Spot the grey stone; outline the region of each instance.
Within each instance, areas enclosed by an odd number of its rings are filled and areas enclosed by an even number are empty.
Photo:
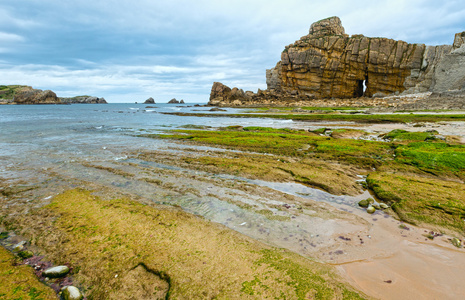
[[[66,266],[57,266],[55,267],[54,267],[47,269],[43,272],[43,276],[51,278],[56,278],[63,277],[69,272],[69,268]]]
[[[83,296],[79,290],[79,289],[73,286],[66,286],[61,289],[61,294],[63,299],[66,300],[79,300],[83,299]]]

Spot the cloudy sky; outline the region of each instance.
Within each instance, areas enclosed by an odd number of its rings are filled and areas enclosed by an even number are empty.
[[[276,64],[284,47],[307,34],[311,23],[330,16],[339,16],[348,34],[362,33],[367,36],[378,36],[431,45],[452,44],[455,33],[465,31],[465,6],[462,0],[295,0],[198,0],[194,1],[180,0],[163,1],[146,0],[0,0],[0,84],[22,84],[55,91],[60,96],[91,95],[105,98],[110,102],[126,102],[143,101],[150,97],[162,103],[174,98],[183,99],[187,102],[207,102],[213,81],[250,90],[265,89],[265,70]]]

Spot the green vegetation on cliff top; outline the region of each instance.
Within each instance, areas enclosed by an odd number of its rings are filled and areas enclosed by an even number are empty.
[[[0,99],[13,99],[14,95],[15,94],[17,89],[27,87],[23,85],[0,85]]]

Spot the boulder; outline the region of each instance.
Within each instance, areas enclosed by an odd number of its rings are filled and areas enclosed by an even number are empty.
[[[146,100],[145,100],[144,104],[155,104],[155,100],[151,97],[149,98]]]
[[[79,289],[73,286],[66,286],[61,289],[61,295],[63,299],[64,300],[80,300],[84,298]]]
[[[57,267],[52,267],[45,270],[42,275],[49,278],[58,278],[63,277],[70,271],[68,267],[66,266],[55,266]]]
[[[185,104],[184,100],[182,98],[179,103],[181,104]]]
[[[171,99],[168,103],[169,104],[179,104],[179,102],[180,101],[176,100],[176,98]]]

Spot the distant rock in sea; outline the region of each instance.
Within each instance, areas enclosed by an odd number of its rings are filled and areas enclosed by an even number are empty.
[[[149,98],[146,100],[145,100],[144,104],[155,104],[155,100],[151,97]]]
[[[167,103],[170,104],[178,104],[181,102],[179,101],[175,98],[174,98],[172,99]]]

